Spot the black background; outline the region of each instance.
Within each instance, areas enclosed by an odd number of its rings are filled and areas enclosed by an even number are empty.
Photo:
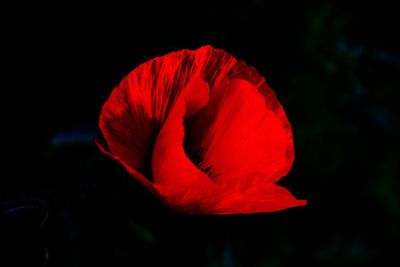
[[[1,212],[1,265],[48,266],[230,266],[374,266],[397,258],[396,251],[400,244],[400,188],[398,174],[398,100],[400,57],[398,34],[398,7],[389,1],[364,1],[361,5],[344,1],[202,1],[182,3],[152,1],[117,6],[103,5],[84,6],[66,3],[56,6],[35,4],[10,7],[3,10],[2,50],[3,58],[2,119],[3,153],[0,190]],[[280,182],[297,197],[309,200],[308,206],[267,214],[193,217],[176,214],[165,207],[130,177],[121,166],[101,154],[90,138],[98,134],[97,122],[101,107],[114,87],[131,70],[148,59],[184,48],[194,49],[207,44],[221,48],[256,68],[274,89],[292,124],[297,157],[290,174]]]

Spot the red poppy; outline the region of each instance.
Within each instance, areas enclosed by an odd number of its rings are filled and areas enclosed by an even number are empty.
[[[236,59],[224,51],[206,45],[194,51],[184,50],[157,57],[139,66],[124,78],[114,90],[102,109],[99,123],[106,145],[99,145],[103,152],[121,163],[131,175],[157,196],[168,206],[180,212],[195,214],[229,214],[267,212],[275,211],[306,204],[306,200],[298,200],[284,188],[275,184],[278,180],[289,172],[294,159],[293,139],[290,124],[274,93],[255,69]]]

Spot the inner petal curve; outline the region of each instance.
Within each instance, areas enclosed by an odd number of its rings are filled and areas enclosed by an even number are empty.
[[[183,121],[197,112],[207,104],[209,95],[208,84],[200,80],[196,80],[188,84],[179,97],[160,131],[155,144],[152,160],[152,165],[154,185],[160,195],[162,200],[169,206],[178,210],[190,213],[205,213],[215,202],[211,196],[218,197],[218,194],[212,194],[212,190],[216,190],[214,183],[189,160],[185,153],[183,146],[183,142],[185,133],[184,128]]]
[[[241,181],[248,185],[250,177],[255,177],[259,180],[274,183],[289,172],[294,158],[294,151],[290,123],[282,123],[282,108],[273,111],[268,108],[264,97],[255,86],[244,80],[234,79],[211,90],[210,95],[210,100],[207,106],[192,117],[185,123],[187,135],[185,142],[190,151],[202,151],[201,159],[197,165],[201,170],[205,170],[208,175],[217,182],[225,183]]]

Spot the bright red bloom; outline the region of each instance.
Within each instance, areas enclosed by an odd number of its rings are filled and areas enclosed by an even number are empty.
[[[294,149],[290,124],[274,93],[255,69],[236,59],[224,51],[205,46],[194,51],[184,50],[157,57],[141,65],[134,70],[115,88],[103,107],[100,118],[100,127],[107,145],[100,147],[105,153],[121,163],[131,175],[162,200],[168,206],[181,212],[196,214],[227,214],[269,212],[307,204],[305,200],[297,200],[285,189],[275,183],[289,172],[294,159]]]

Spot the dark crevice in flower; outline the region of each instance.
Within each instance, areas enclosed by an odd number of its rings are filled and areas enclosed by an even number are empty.
[[[151,163],[151,156],[152,155],[148,156],[147,157],[149,161],[149,163],[144,166],[143,169],[139,170],[142,175],[143,173],[143,176],[147,178],[149,181],[153,182],[152,168]]]
[[[203,162],[203,156],[204,148],[201,147],[196,149],[191,149],[185,148],[187,155],[192,162],[197,166]]]
[[[191,146],[186,142],[184,144],[184,149],[186,154],[193,164],[200,170],[204,173],[208,175],[211,179],[217,176],[218,175],[213,174],[212,171],[213,167],[211,166],[203,166],[204,152],[204,148],[202,147],[195,148]]]

